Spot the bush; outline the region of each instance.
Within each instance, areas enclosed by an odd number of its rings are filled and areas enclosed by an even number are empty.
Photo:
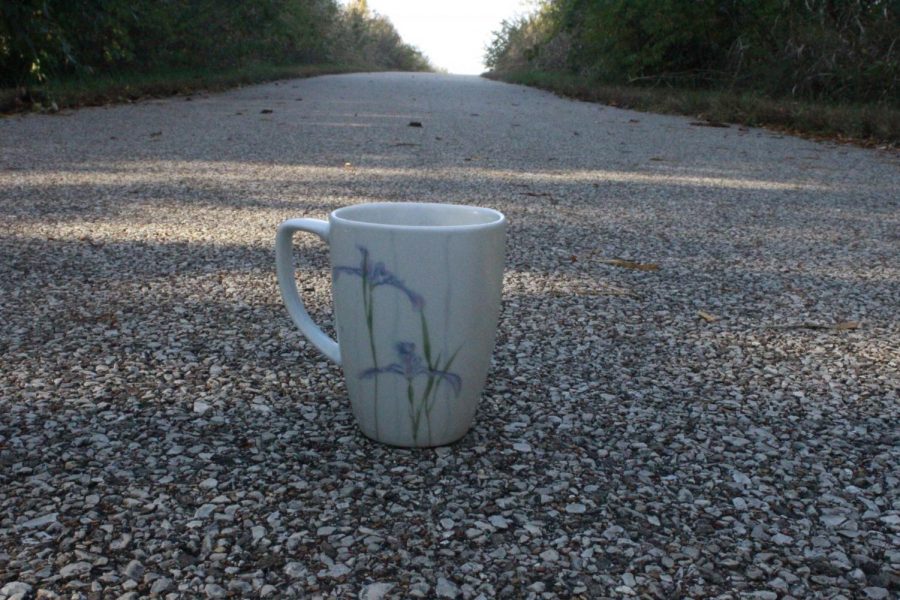
[[[900,0],[605,0],[548,0],[533,16],[511,23],[504,23],[486,52],[485,61],[489,68],[505,73],[525,68],[558,70],[605,83],[620,83],[755,91],[778,97],[899,103],[900,62],[897,55],[900,49]]]
[[[410,70],[430,69],[430,65],[420,52],[403,42],[388,19],[371,14],[361,0],[344,9],[334,0],[15,0],[0,2],[0,87],[26,87],[69,77],[120,72],[148,72],[171,68],[228,68],[257,63],[274,64],[305,64],[315,62],[351,62],[360,68]]]

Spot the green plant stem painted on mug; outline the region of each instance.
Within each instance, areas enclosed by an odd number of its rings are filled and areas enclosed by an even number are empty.
[[[368,265],[368,253],[363,255],[362,284],[362,292],[372,359],[374,367],[378,368],[377,352],[375,346],[373,326],[374,326],[374,311],[373,290],[374,286],[370,284]],[[376,377],[374,382],[373,413],[374,425],[376,436],[379,436],[378,405],[378,381]]]

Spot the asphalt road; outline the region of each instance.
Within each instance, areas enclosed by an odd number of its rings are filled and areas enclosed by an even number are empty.
[[[796,138],[758,129],[708,127],[688,117],[660,116],[561,99],[548,93],[471,77],[387,73],[331,76],[248,87],[226,93],[0,119],[0,595],[22,593],[94,598],[165,597],[620,597],[889,597],[900,589],[900,320],[900,164],[895,154]],[[510,220],[504,302],[493,366],[473,431],[451,448],[417,451],[390,449],[364,439],[353,424],[340,373],[299,336],[284,311],[275,284],[273,243],[276,224],[289,217],[320,217],[346,204],[380,200],[468,203],[500,209]],[[330,320],[329,267],[323,245],[300,236],[301,290],[316,320]]]

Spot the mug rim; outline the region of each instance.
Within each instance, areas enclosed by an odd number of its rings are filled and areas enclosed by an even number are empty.
[[[334,210],[329,215],[331,221],[339,223],[343,225],[369,228],[412,231],[432,231],[436,230],[445,231],[487,229],[505,225],[507,220],[504,214],[497,210],[491,208],[461,204],[422,202],[374,202],[348,205]],[[352,212],[360,207],[382,207],[399,208],[412,206],[423,207],[439,207],[443,209],[473,211],[492,217],[494,219],[481,223],[446,225],[411,225],[380,223],[355,219],[340,213]]]

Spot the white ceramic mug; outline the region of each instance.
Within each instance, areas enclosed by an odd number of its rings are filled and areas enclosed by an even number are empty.
[[[375,203],[349,206],[331,212],[329,220],[293,219],[280,224],[276,238],[277,274],[282,297],[291,316],[303,334],[330,359],[342,365],[353,412],[361,431],[370,438],[395,446],[426,447],[448,444],[461,438],[471,427],[489,369],[500,306],[505,250],[506,218],[496,210],[469,206],[422,203]],[[313,232],[329,244],[332,268],[334,312],[338,343],[331,339],[311,320],[297,292],[292,257],[292,234],[298,231]]]

